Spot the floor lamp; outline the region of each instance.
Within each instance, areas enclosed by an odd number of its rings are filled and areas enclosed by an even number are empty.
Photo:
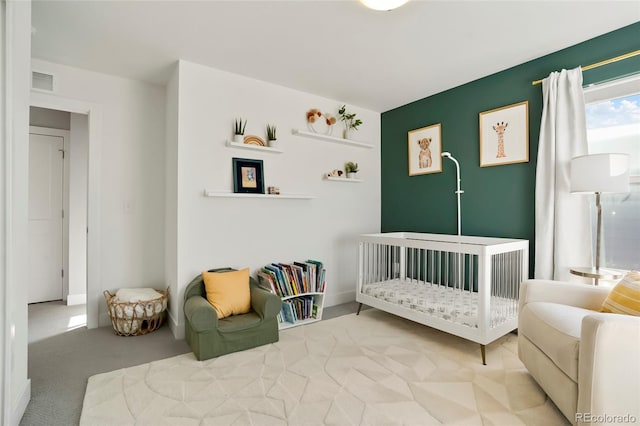
[[[629,154],[608,153],[578,156],[571,160],[571,193],[595,193],[596,197],[597,223],[597,228],[595,262],[595,268],[590,272],[580,273],[573,269],[571,272],[594,279],[597,286],[598,280],[610,276],[601,269],[602,223],[602,210],[600,197],[602,193],[622,193],[630,191],[629,178]]]

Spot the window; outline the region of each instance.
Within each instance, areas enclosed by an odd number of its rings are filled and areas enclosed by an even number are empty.
[[[640,75],[630,78],[585,89],[587,132],[589,154],[612,152],[627,153],[630,157],[631,192],[626,194],[602,194],[603,224],[602,266],[625,270],[640,270]],[[595,201],[592,205],[593,241],[595,254],[596,219]]]

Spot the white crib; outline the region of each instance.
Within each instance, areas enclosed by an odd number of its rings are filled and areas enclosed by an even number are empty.
[[[528,240],[418,233],[396,232],[362,235],[359,244],[359,267],[356,301],[360,303],[357,313],[364,304],[481,344],[482,363],[486,364],[485,346],[517,328],[518,293],[520,283],[528,277]]]

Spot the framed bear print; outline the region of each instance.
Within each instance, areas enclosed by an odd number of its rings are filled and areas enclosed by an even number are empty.
[[[441,154],[442,150],[441,131],[441,123],[409,131],[408,134],[408,164],[409,176],[421,175],[424,174],[437,173],[442,171],[442,161]]]

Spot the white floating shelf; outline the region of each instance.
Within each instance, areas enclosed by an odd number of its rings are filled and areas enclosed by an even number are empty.
[[[283,151],[277,148],[272,147],[240,143],[234,142],[227,140],[226,143],[227,146],[232,147],[262,151],[267,152],[278,153],[282,153]]]
[[[373,148],[373,145],[368,143],[356,141],[351,140],[332,136],[315,133],[296,129],[292,129],[292,134],[300,136],[318,139],[341,144],[348,145],[356,146],[366,148]]]
[[[354,178],[333,177],[328,176],[327,175],[326,179],[332,181],[346,182],[353,183],[358,183],[363,182],[363,180]]]
[[[281,199],[312,199],[316,198],[315,196],[302,194],[282,194],[278,195],[266,194],[242,193],[224,192],[220,192],[204,190],[204,197],[212,197],[235,198],[258,198]]]

